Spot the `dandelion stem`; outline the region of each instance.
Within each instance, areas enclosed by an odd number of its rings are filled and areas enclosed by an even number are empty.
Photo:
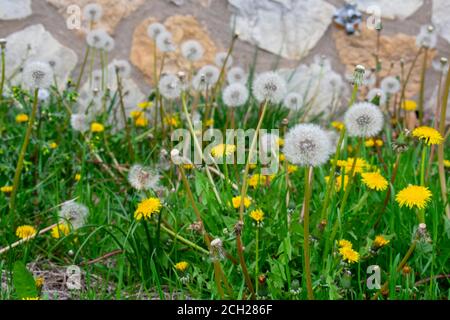
[[[3,94],[5,79],[6,75],[6,71],[5,67],[6,63],[5,62],[5,49],[3,46],[1,49],[0,47],[1,53],[1,71],[0,90],[0,103],[3,99]]]
[[[309,234],[309,206],[311,195],[312,187],[310,184],[309,178],[313,173],[313,167],[305,167],[305,181],[304,200],[303,204],[304,204],[303,210],[304,218],[303,222],[304,230],[303,242],[304,260],[304,265],[303,267],[305,274],[308,300],[314,300],[313,288],[312,287],[311,269],[310,264],[310,257]]]
[[[426,74],[428,55],[428,48],[424,48],[424,58],[421,73],[420,88],[418,106],[419,118],[419,122],[421,126],[423,124],[424,112],[424,108],[425,88]]]
[[[256,228],[255,251],[255,292],[257,296],[258,294],[258,289],[259,283],[258,279],[259,273],[259,223]]]
[[[10,203],[10,212],[13,216],[14,214],[17,194],[20,181],[21,171],[22,173],[24,159],[31,135],[34,123],[36,116],[38,105],[38,94],[39,90],[37,87],[34,92],[34,98],[31,116],[29,120],[24,140],[20,153],[14,177],[13,184],[13,189],[11,194]]]
[[[171,230],[165,226],[166,225],[161,224],[161,229],[170,235],[174,238],[194,249],[206,255],[209,255],[209,251],[205,249],[190,241]]]

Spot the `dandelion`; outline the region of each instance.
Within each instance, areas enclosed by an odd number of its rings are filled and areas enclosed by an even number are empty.
[[[36,229],[32,226],[28,225],[21,225],[23,226],[19,226],[16,230],[16,236],[22,239],[26,239],[30,237],[33,237],[37,233]]]
[[[110,63],[108,67],[113,75],[117,72],[122,79],[127,78],[129,78],[131,74],[131,66],[129,62],[125,60],[117,60],[115,59]]]
[[[275,104],[279,103],[282,101],[286,94],[287,89],[285,80],[281,76],[274,72],[267,72],[259,75],[255,80],[253,84],[253,93],[257,101],[261,103],[268,101]]]
[[[353,247],[352,243],[350,241],[343,239],[342,239],[338,241],[338,244],[339,248],[348,248],[352,249]]]
[[[156,37],[156,44],[158,49],[162,52],[166,53],[175,51],[176,47],[173,41],[171,32],[165,31],[161,33]]]
[[[413,100],[405,100],[402,105],[402,109],[406,111],[415,111],[417,108],[417,103]]]
[[[229,69],[233,64],[233,59],[231,55],[229,57],[227,52],[220,52],[216,54],[215,59],[215,64],[220,68],[222,68],[224,66],[225,62],[226,59],[227,61],[227,62],[225,66],[225,69]],[[228,56],[228,60],[227,58]]]
[[[211,253],[210,251],[212,261],[216,261],[221,260],[223,259],[225,255],[224,254],[223,242],[222,241],[220,238],[217,238],[211,241]]]
[[[241,202],[241,196],[237,196],[232,198],[232,202],[233,208],[237,209],[240,208]],[[247,197],[245,197],[243,203],[244,201],[244,207],[247,208],[251,205],[251,198]]]
[[[363,102],[353,105],[346,113],[344,122],[350,136],[355,137],[372,137],[378,134],[382,130],[384,121],[383,115],[380,109],[376,106],[370,103]]]
[[[308,166],[315,167],[324,164],[328,159],[332,151],[331,142],[326,132],[318,126],[314,124],[300,124],[289,130],[285,137],[285,144],[283,149],[283,153],[289,162],[295,164],[302,166]]]
[[[223,100],[226,105],[231,108],[235,108],[243,105],[247,102],[249,95],[249,94],[248,90],[246,86],[240,83],[233,83],[226,87],[223,92]]]
[[[185,272],[187,269],[189,265],[186,261],[183,261],[176,263],[174,267],[175,267],[175,269],[181,272]]]
[[[390,76],[385,78],[381,81],[381,90],[386,93],[392,95],[398,93],[401,89],[401,85],[399,80],[395,77]]]
[[[59,218],[71,224],[73,229],[78,229],[83,226],[88,215],[89,211],[87,207],[81,204],[74,201],[69,201],[62,204],[59,214]]]
[[[76,174],[74,178],[76,180],[74,181],[78,181],[77,182],[81,180],[81,174]]]
[[[181,46],[181,53],[183,57],[190,61],[194,62],[202,59],[202,58],[204,54],[204,49],[200,42],[199,42],[195,40],[188,40],[184,42],[183,42]]]
[[[91,4],[86,5],[83,10],[83,16],[87,18],[87,19],[91,21],[98,22],[101,18],[103,14],[103,11],[102,6],[96,3],[89,3]]]
[[[134,218],[138,221],[143,220],[141,219],[148,220],[154,215],[159,213],[162,207],[161,201],[157,198],[155,197],[151,197],[139,203],[137,208],[134,214]]]
[[[94,133],[100,133],[104,131],[104,126],[102,124],[95,122],[91,124],[91,132]]]
[[[194,78],[192,82],[193,82],[193,86],[195,90],[200,91],[205,90],[211,88],[216,84],[218,80],[220,75],[220,71],[214,66],[210,65],[207,65],[202,67]]]
[[[103,44],[102,49],[106,51],[107,52],[111,52],[115,47],[115,41],[111,36],[107,35],[106,36],[104,40],[103,39]]]
[[[355,68],[355,69],[352,76],[352,82],[357,86],[361,86],[364,82],[365,78],[364,76],[366,72],[365,67],[361,65],[357,65]]]
[[[433,26],[427,25],[423,25],[425,26],[422,26],[419,33],[416,38],[416,45],[419,47],[423,47],[428,49],[432,49],[436,47],[438,39],[438,34]]]
[[[337,121],[333,121],[332,123],[331,121],[331,126],[337,130],[340,131],[345,128],[345,127],[344,123]]]
[[[44,278],[42,277],[37,277],[35,280],[35,284],[37,288],[41,288],[44,284]]]
[[[435,129],[431,127],[423,126],[413,129],[412,136],[424,141],[426,144],[431,145],[437,145],[441,144],[444,140],[441,134]]]
[[[87,35],[86,36],[86,41],[88,45],[89,46],[96,49],[101,49],[104,47],[104,43],[106,39],[108,39],[109,36],[105,29],[95,29],[90,31],[89,31]]]
[[[294,165],[288,165],[287,170],[288,174],[292,174],[298,171],[298,166]]]
[[[235,145],[227,144],[219,144],[211,149],[211,155],[215,158],[220,158],[224,156],[229,156],[236,152],[236,147]]]
[[[164,118],[164,122],[169,126],[175,128],[179,126],[180,125],[180,121],[177,115],[173,115],[169,114]]]
[[[138,103],[138,107],[145,110],[146,109],[148,109],[152,107],[153,106],[153,102],[149,101],[146,101]]]
[[[360,257],[358,252],[349,247],[343,247],[339,249],[339,253],[342,255],[342,259],[347,262],[351,264],[353,263],[357,263],[359,261]]]
[[[38,94],[38,100],[42,102],[43,102],[47,101],[50,96],[50,92],[46,89],[39,89]]]
[[[397,203],[402,207],[406,206],[411,209],[411,208],[415,207],[419,209],[424,209],[432,197],[431,191],[426,187],[414,185],[410,185],[397,193],[396,198]]]
[[[149,25],[147,29],[147,34],[151,39],[156,40],[159,35],[167,31],[164,25],[160,23],[153,23]]]
[[[163,97],[169,100],[172,100],[180,97],[182,90],[182,85],[179,78],[176,76],[172,74],[166,74],[160,79],[158,87],[160,92]]]
[[[354,174],[359,173],[361,173],[370,168],[370,166],[365,160],[361,158],[357,158],[355,163],[354,165],[355,159],[351,157],[346,160],[338,160],[337,162],[337,166],[345,169],[346,172],[350,172],[354,166]]]
[[[150,168],[138,164],[134,164],[131,168],[128,175],[128,181],[133,188],[139,191],[146,190],[153,190],[157,188],[159,180],[160,180],[160,176],[154,173]]]
[[[444,160],[444,165],[446,168],[450,168],[450,160]]]
[[[250,212],[250,216],[258,225],[263,222],[264,217],[264,213],[261,209],[257,209]]]
[[[148,125],[148,121],[147,117],[143,114],[142,114],[136,118],[135,121],[135,126],[138,127],[146,127]]]
[[[388,181],[379,173],[378,172],[374,172],[372,173],[362,173],[361,175],[363,183],[369,188],[375,190],[379,191],[383,191],[387,189],[388,185]]]
[[[23,72],[23,80],[26,86],[32,89],[45,89],[51,86],[53,82],[54,77],[53,76],[53,71],[48,63],[40,62],[30,62],[25,65]]]
[[[0,188],[0,191],[5,194],[8,194],[12,192],[13,191],[13,187],[11,186],[4,186]]]
[[[57,143],[53,142],[52,141],[49,145],[49,148],[52,149],[56,149],[58,147]]]
[[[60,239],[61,237],[66,236],[70,233],[70,229],[69,225],[65,223],[62,223],[52,228],[51,233],[52,238],[56,239]]]
[[[17,115],[15,119],[16,121],[16,123],[24,123],[29,121],[29,119],[28,115],[24,114],[21,114]]]
[[[335,188],[337,191],[341,191],[342,189],[345,191],[347,187],[349,180],[349,179],[348,175],[343,175],[345,176],[339,175],[335,177]],[[328,175],[326,178],[325,176],[325,181],[328,182],[330,177]]]
[[[247,74],[242,68],[238,67],[234,67],[227,71],[227,80],[229,84],[236,83],[246,84],[248,79],[248,75]]]
[[[379,105],[383,105],[386,103],[387,99],[387,97],[386,92],[379,88],[375,88],[370,90],[367,96],[367,100],[370,102],[371,102],[376,98],[378,97],[379,99]]]
[[[72,114],[71,116],[70,123],[73,130],[83,133],[89,130],[89,124],[88,126],[87,116],[83,114]]]
[[[248,180],[248,185],[253,188],[255,188],[259,186],[260,185],[265,185],[270,179],[268,176],[259,174],[253,174]]]
[[[376,236],[373,242],[373,247],[374,245],[375,249],[378,249],[383,247],[390,243],[391,242],[384,237],[385,236],[379,235],[377,236]]]
[[[303,99],[301,95],[297,93],[293,93],[293,92],[287,95],[284,100],[284,106],[291,110],[295,112],[299,110],[303,105]]]

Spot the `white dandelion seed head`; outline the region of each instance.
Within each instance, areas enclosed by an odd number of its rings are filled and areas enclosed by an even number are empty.
[[[378,107],[371,103],[365,102],[355,104],[346,112],[344,120],[345,125],[348,131],[349,136],[356,137],[372,137],[377,135],[381,131],[383,127],[384,121],[383,115],[381,111]]]
[[[232,84],[233,83],[240,83],[244,84],[247,83],[248,77],[247,73],[241,68],[239,67],[234,67],[227,71],[227,79],[228,83]]]
[[[448,59],[444,57],[440,57],[442,58],[434,59],[432,62],[432,66],[434,70],[438,72],[447,73],[449,69],[450,64],[448,63]]]
[[[438,40],[438,33],[436,29],[432,26],[428,25],[423,25],[421,28],[419,33],[416,38],[416,46],[421,47],[432,49],[436,47]]]
[[[181,46],[181,50],[182,56],[188,60],[193,62],[198,61],[202,59],[204,54],[204,49],[200,42],[199,42],[195,40],[190,40],[183,42]]]
[[[326,131],[319,126],[314,124],[299,124],[289,130],[285,137],[283,151],[288,161],[294,164],[302,166],[310,166],[314,167],[319,166],[327,162],[331,153],[333,152],[331,142]]]
[[[386,93],[390,94],[394,94],[398,93],[401,89],[401,85],[399,80],[396,77],[390,76],[383,79],[380,86],[382,90]]]
[[[287,86],[285,80],[281,76],[274,72],[266,72],[257,76],[253,84],[253,94],[257,101],[261,103],[268,101],[276,104],[281,102],[285,96],[287,91]]]
[[[249,92],[246,86],[240,83],[234,83],[229,85],[224,89],[223,94],[223,100],[226,105],[231,108],[239,107],[240,106],[244,105],[247,101],[249,97]]]
[[[339,92],[343,89],[344,83],[342,78],[339,74],[335,73],[332,71],[328,72],[327,72],[324,77],[333,91],[335,92]]]
[[[167,31],[164,25],[160,23],[153,23],[149,25],[147,29],[147,34],[151,39],[156,40],[159,35]]]
[[[160,79],[158,87],[161,94],[164,98],[171,100],[180,97],[182,90],[182,84],[179,78],[176,76],[172,74],[166,74]]]
[[[89,46],[96,49],[102,49],[104,45],[104,42],[109,36],[105,29],[98,28],[100,29],[95,29],[88,32],[86,36],[86,41]]]
[[[65,222],[69,222],[75,230],[83,226],[85,222],[88,215],[89,211],[87,207],[72,200],[73,201],[68,201],[62,204],[59,214],[59,218]]]
[[[198,91],[202,91],[207,89],[211,89],[217,82],[219,78],[220,74],[220,71],[214,66],[210,65],[206,65],[201,68],[193,79],[192,82],[193,88]]]
[[[176,47],[173,41],[171,32],[165,31],[158,35],[156,39],[156,44],[158,49],[162,52],[172,52],[176,50]]]
[[[131,186],[135,189],[139,191],[148,190],[154,190],[158,188],[158,183],[161,177],[149,168],[138,164],[135,164],[130,168],[128,176],[128,180]]]
[[[108,68],[110,69],[110,73],[108,74],[113,74],[115,75],[117,69],[119,76],[123,79],[129,78],[131,74],[131,67],[130,63],[126,60],[118,60],[114,59],[109,65]]]
[[[103,10],[102,6],[96,3],[91,3],[86,5],[83,9],[83,17],[88,20],[91,21],[97,22],[102,18],[103,14]]]
[[[107,38],[106,36],[103,42],[103,47],[101,48],[107,52],[111,52],[115,47],[115,41],[111,36],[107,35]]]
[[[380,105],[381,105],[385,104],[387,100],[387,96],[385,92],[382,89],[378,88],[373,88],[368,92],[367,99],[370,103],[376,96],[379,96],[380,101]]]
[[[24,84],[31,89],[45,89],[51,86],[53,79],[53,71],[49,64],[44,62],[28,62],[25,66],[22,72]]]
[[[290,92],[285,98],[283,103],[285,107],[293,111],[298,111],[303,105],[303,97],[299,94],[294,92]]]
[[[226,62],[225,69],[230,69],[233,64],[233,57],[230,55],[227,59],[228,53],[226,52],[220,52],[216,54],[215,59],[215,64],[220,68],[222,68],[224,65],[226,58],[227,60],[227,64]]]
[[[70,121],[72,129],[79,132],[83,133],[88,131],[89,129],[89,122],[87,116],[84,114],[72,114],[71,117]]]

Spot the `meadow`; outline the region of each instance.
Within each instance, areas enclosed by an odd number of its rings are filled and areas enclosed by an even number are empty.
[[[228,50],[217,55],[216,64],[170,73],[164,71],[164,55],[179,49],[188,62],[200,60],[204,50],[194,38],[177,48],[169,31],[160,23],[149,24],[148,33],[155,45],[153,72],[156,83],[147,98],[131,105],[125,87],[131,71],[127,61],[107,59],[115,41],[103,30],[94,28],[102,9],[95,5],[85,8],[93,29],[87,34],[84,62],[78,74],[65,83],[59,82],[49,61],[25,61],[16,82],[5,76],[8,42],[0,40],[2,59],[0,97],[0,273],[1,284],[0,299],[193,299],[380,300],[447,300],[450,290],[450,211],[448,193],[450,157],[447,147],[449,128],[446,120],[450,86],[448,60],[442,57],[438,102],[433,110],[425,110],[425,71],[421,76],[421,91],[416,99],[407,99],[405,94],[413,68],[381,78],[379,72],[397,61],[381,62],[374,51],[375,70],[356,64],[351,80],[334,83],[336,91],[350,91],[349,99],[328,115],[310,116],[314,96],[287,91],[286,79],[276,70],[245,70],[233,64],[235,35]],[[434,48],[437,36],[429,26],[418,37],[419,52],[413,64],[421,65],[423,55]],[[252,133],[245,140],[236,137],[220,142],[210,138],[237,129]],[[315,62],[318,77],[329,82],[325,58]],[[261,134],[263,129],[279,131]],[[370,72],[375,82],[367,81]],[[179,142],[188,139],[187,147]],[[185,139],[174,139],[180,133]],[[100,68],[93,68],[92,59]]]

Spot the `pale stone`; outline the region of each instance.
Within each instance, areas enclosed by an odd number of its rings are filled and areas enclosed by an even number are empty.
[[[433,0],[432,11],[432,22],[434,26],[438,29],[440,36],[444,38],[448,42],[450,42],[450,34],[448,31],[450,28],[450,1],[446,0]]]
[[[54,67],[56,78],[62,88],[77,64],[78,59],[75,52],[59,43],[41,24],[36,24],[14,33],[7,37],[6,62],[6,77],[14,84],[22,82],[21,69],[27,61],[56,62]]]
[[[75,5],[81,9],[81,13],[86,5],[94,2],[102,6],[103,10],[103,15],[99,23],[94,24],[96,28],[103,28],[110,33],[114,33],[115,29],[121,20],[128,16],[142,5],[146,0],[98,0],[94,1],[90,0],[48,0],[46,1],[58,8],[60,12],[64,17],[68,18],[67,7]],[[81,31],[86,32],[90,27],[88,21],[82,19]]]
[[[306,0],[302,1],[286,0],[228,0],[233,12],[231,20],[231,27],[235,26],[235,29],[241,39],[257,46],[272,53],[280,55],[285,58],[298,60],[307,55],[310,49],[312,49],[322,37],[330,24],[336,8],[327,2],[320,0]]]
[[[213,63],[217,50],[216,45],[202,25],[193,16],[181,16],[177,15],[168,18],[164,23],[167,29],[172,33],[174,42],[177,46],[176,52],[165,54],[163,72],[170,72],[175,73],[179,71],[183,71],[187,73],[204,65]],[[154,18],[148,18],[138,25],[134,33],[130,57],[131,62],[145,75],[146,80],[153,84],[154,72],[154,41],[149,38],[147,34],[147,26],[158,21]],[[205,50],[203,58],[195,63],[191,66],[190,62],[183,58],[180,52],[180,44],[187,40],[196,40],[200,42]],[[157,52],[157,70],[159,73],[162,57],[162,52]]]
[[[340,30],[333,32],[337,51],[341,61],[347,68],[348,73],[353,73],[355,66],[359,64],[365,66],[366,70],[370,70],[375,68],[375,60],[374,55],[376,52],[377,32],[373,30],[369,30],[362,26],[360,34],[349,37],[345,33]],[[401,66],[400,62],[403,58],[405,72],[408,72],[417,54],[419,49],[416,45],[416,37],[400,33],[390,36],[381,35],[380,40],[380,52],[379,56],[382,61],[382,69],[379,74],[381,79],[387,76],[401,76]],[[411,98],[418,93],[420,85],[420,78],[423,61],[423,54],[418,59],[413,70],[405,93],[407,98]],[[435,49],[428,52],[427,68],[431,66],[432,61],[436,54]]]
[[[384,18],[393,19],[399,18],[400,19],[405,19],[416,12],[423,4],[423,0],[403,0],[399,1],[391,0],[346,0],[346,2],[351,3],[357,3],[358,9],[363,11],[372,15],[379,15]]]
[[[7,20],[22,19],[31,15],[32,13],[31,4],[31,0],[0,0],[0,20]]]

